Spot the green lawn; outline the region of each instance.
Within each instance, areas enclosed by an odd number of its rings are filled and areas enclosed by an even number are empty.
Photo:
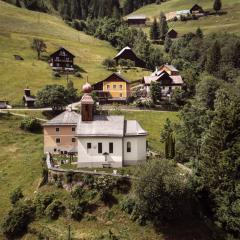
[[[51,69],[46,61],[38,61],[36,58],[36,53],[32,50],[31,46],[33,38],[41,38],[47,43],[47,52],[43,55],[48,55],[62,46],[71,51],[76,57],[75,62],[82,70],[82,74],[83,78],[69,77],[75,82],[75,87],[81,90],[82,84],[86,82],[87,75],[90,82],[94,82],[102,80],[108,76],[111,72],[107,71],[101,64],[103,60],[108,57],[112,57],[116,55],[116,50],[108,43],[97,39],[75,30],[68,26],[64,21],[57,17],[42,13],[35,12],[15,7],[4,2],[0,1],[0,50],[1,54],[0,63],[0,74],[1,78],[0,85],[0,99],[9,100],[11,104],[20,104],[23,93],[23,89],[28,85],[31,89],[33,94],[47,84],[66,84],[66,76],[59,79],[53,78]],[[141,70],[136,70],[123,72],[123,75],[133,80],[141,78],[144,74]],[[21,55],[25,61],[16,61],[13,56],[15,54]]]
[[[185,22],[177,21],[179,22],[170,22],[169,27],[174,29],[181,34],[184,34],[191,31],[194,32],[196,31],[197,27],[201,27],[205,34],[215,32],[229,32],[233,33],[240,34],[240,4],[239,0],[222,0],[222,11],[227,12],[227,14],[220,16],[211,16],[203,17],[198,20],[193,20]],[[130,15],[140,14],[144,14],[152,20],[154,17],[158,17],[161,12],[167,13],[179,10],[189,9],[196,3],[202,6],[204,10],[212,10],[213,2],[212,0],[170,0],[166,2],[159,5],[154,4],[150,4],[143,7],[139,9]]]
[[[27,133],[19,129],[20,119],[22,118],[0,114],[0,144],[1,148],[0,155],[0,184],[1,188],[0,207],[0,222],[2,221],[2,217],[8,210],[10,206],[9,199],[9,193],[14,189],[19,186],[23,188],[26,196],[33,194],[37,187],[39,180],[41,176],[41,161],[43,154],[43,141],[42,134],[35,134]]]

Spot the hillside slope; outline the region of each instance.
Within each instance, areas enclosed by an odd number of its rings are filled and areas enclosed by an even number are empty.
[[[46,61],[38,61],[36,57],[36,53],[32,50],[31,46],[33,38],[41,38],[47,43],[47,56],[62,46],[69,50],[76,56],[75,63],[81,68],[83,78],[70,77],[74,82],[76,88],[81,89],[82,84],[86,81],[87,74],[90,82],[100,81],[110,74],[101,64],[103,60],[108,57],[112,57],[116,54],[116,50],[108,43],[82,33],[77,31],[66,25],[62,19],[47,14],[30,11],[25,9],[21,9],[6,3],[0,0],[0,49],[1,53],[0,64],[0,73],[1,77],[0,86],[0,99],[9,100],[11,104],[20,104],[24,87],[29,86],[34,94],[46,84],[66,84],[66,76],[59,79],[53,78],[51,69]],[[127,77],[134,78],[143,73],[133,72],[127,73]],[[21,55],[25,61],[15,61],[13,54]]]
[[[183,34],[191,31],[194,32],[197,27],[201,27],[205,33],[224,31],[240,34],[240,0],[222,0],[222,11],[228,13],[221,16],[209,16],[201,18],[198,20],[193,20],[185,22],[177,21],[179,22],[173,22],[169,23],[169,27],[176,29],[180,34]],[[159,5],[154,4],[150,4],[145,6],[130,14],[131,15],[144,14],[152,20],[154,17],[158,17],[161,12],[167,13],[179,10],[189,9],[196,3],[203,7],[204,10],[212,10],[213,0],[170,0],[166,2]]]

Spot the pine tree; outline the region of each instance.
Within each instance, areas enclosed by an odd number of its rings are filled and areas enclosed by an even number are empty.
[[[219,66],[221,58],[221,51],[219,43],[216,41],[215,41],[212,46],[209,50],[209,54],[207,55],[207,59],[205,67],[207,71],[211,74],[218,72],[219,68]]]
[[[167,53],[168,53],[172,45],[172,41],[170,37],[167,35],[166,36],[164,43],[164,48]]]
[[[164,40],[169,28],[168,27],[168,26],[165,15],[163,14],[165,13],[161,13],[160,16],[159,31],[159,35],[162,40]]]
[[[134,7],[133,0],[127,0],[124,2],[123,11],[124,15],[126,15],[134,11]]]
[[[155,17],[152,26],[151,24],[150,33],[150,39],[153,40],[158,40],[159,38],[159,26]]]
[[[203,37],[203,33],[200,27],[198,27],[196,31],[196,35],[197,37],[202,39]]]
[[[216,12],[217,14],[221,9],[222,5],[221,0],[214,0],[214,3],[213,8]]]

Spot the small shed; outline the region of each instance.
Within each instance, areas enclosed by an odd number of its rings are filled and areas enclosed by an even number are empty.
[[[143,60],[139,59],[131,48],[127,46],[128,47],[123,48],[114,58],[114,59],[118,65],[118,61],[121,59],[126,59],[130,60],[134,62],[136,67],[140,67],[144,68],[146,64],[145,63]]]
[[[0,101],[0,109],[7,109],[8,107],[8,102],[6,101]]]
[[[197,4],[193,5],[194,6],[190,9],[190,13],[193,14],[204,13],[204,11],[202,7]]]
[[[24,89],[24,93],[23,100],[24,105],[29,108],[34,107],[35,103],[36,100],[34,96],[31,96],[31,90],[29,88],[25,88],[27,89]]]
[[[146,25],[146,20],[147,20],[146,16],[142,15],[135,15],[127,17],[127,21],[128,25]]]
[[[173,29],[170,29],[167,34],[169,38],[177,38],[178,33]]]
[[[19,55],[13,55],[15,60],[21,60],[21,61],[25,59]]]

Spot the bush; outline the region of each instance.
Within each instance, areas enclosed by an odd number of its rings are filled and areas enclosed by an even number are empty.
[[[23,130],[31,132],[40,132],[42,128],[40,121],[34,118],[27,117],[23,119],[20,124],[20,128]]]
[[[83,216],[87,209],[88,203],[86,201],[80,202],[79,201],[71,203],[69,207],[70,213],[71,218],[78,221],[82,219]]]
[[[107,58],[103,60],[102,65],[106,67],[108,69],[115,68],[116,67],[116,63],[113,59],[109,58]]]
[[[121,210],[129,214],[131,214],[133,212],[135,205],[135,201],[131,198],[127,197],[125,198],[121,201],[120,206]]]
[[[26,232],[29,223],[33,220],[35,213],[35,209],[34,205],[30,202],[26,202],[26,203],[15,204],[13,209],[9,211],[8,215],[3,219],[2,230],[5,235],[10,239],[14,239],[19,236]]]
[[[134,191],[136,200],[136,207],[134,208],[135,216],[138,216],[141,220],[148,220],[156,224],[173,220],[184,216],[188,213],[190,204],[190,197],[191,189],[189,188],[190,184],[188,176],[185,174],[180,174],[180,171],[175,162],[168,160],[163,159],[159,160],[155,160],[148,162],[145,166],[140,168],[139,174],[139,178],[136,182],[134,187]]]
[[[23,193],[22,192],[21,187],[20,189],[19,187],[15,189],[10,195],[10,200],[12,204],[14,204],[18,202],[18,201],[24,197]]]
[[[71,191],[71,196],[75,199],[81,199],[85,192],[86,191],[82,188],[84,187],[78,186],[77,186],[74,188],[75,189]]]
[[[45,211],[45,214],[51,219],[58,219],[58,217],[62,214],[65,209],[65,208],[61,201],[57,200],[55,200],[50,204],[49,204]]]
[[[120,59],[118,62],[119,65],[123,67],[130,68],[134,67],[135,65],[136,64],[132,61],[128,59]]]
[[[112,194],[113,189],[116,185],[116,182],[110,177],[101,176],[97,178],[94,185],[95,189],[98,191],[100,198],[103,202],[107,202]]]
[[[45,211],[46,208],[52,203],[55,198],[54,194],[41,194],[39,193],[36,198],[35,201],[36,211],[38,216],[40,216],[44,215]]]
[[[89,175],[85,174],[84,176],[83,174],[83,179],[82,180],[84,184],[85,185],[86,185],[91,189],[93,189],[94,185],[94,177],[91,175]]]
[[[52,74],[53,77],[56,78],[60,78],[61,76],[59,72],[53,71]]]
[[[80,72],[78,71],[77,72],[76,71],[74,75],[76,76],[74,77],[82,78],[82,76]]]

